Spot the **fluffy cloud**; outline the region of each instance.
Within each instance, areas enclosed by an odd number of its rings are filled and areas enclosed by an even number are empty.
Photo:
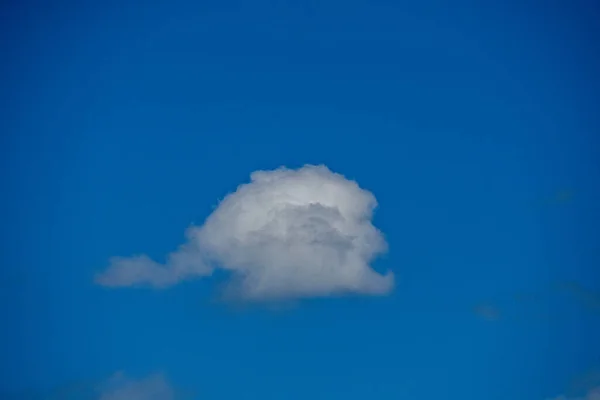
[[[167,257],[164,266],[144,255],[112,258],[109,268],[96,276],[97,284],[112,287],[137,286],[168,287],[186,279],[210,275],[216,267],[228,271],[231,277],[225,293],[229,296],[257,301],[281,298],[317,297],[345,293],[380,295],[392,290],[394,281],[392,272],[381,276],[368,265],[376,256],[386,251],[387,245],[380,231],[373,226],[372,218],[377,202],[372,193],[359,187],[357,183],[330,171],[327,167],[308,165],[296,170],[282,168],[270,171],[257,171],[251,174],[251,181],[238,187],[236,191],[225,197],[203,225],[189,228],[186,233],[187,242]]]
[[[162,374],[154,374],[142,379],[136,380],[128,378],[121,372],[115,374],[99,388],[99,400],[175,400],[175,392]]]

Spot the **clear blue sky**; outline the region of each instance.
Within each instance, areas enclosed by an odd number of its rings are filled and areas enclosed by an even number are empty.
[[[4,2],[0,9],[0,144],[2,232],[0,284],[0,391],[46,393],[74,382],[96,382],[120,370],[135,378],[163,372],[173,387],[190,389],[200,399],[382,399],[541,400],[566,392],[571,379],[600,365],[600,314],[581,302],[583,289],[559,289],[561,282],[575,282],[590,290],[599,289],[600,243],[600,78],[600,9],[591,2],[496,2],[290,1],[179,1],[165,2],[99,2],[94,6],[78,2]],[[113,256],[146,253],[159,261],[183,242],[183,230],[192,223],[201,224],[219,201],[257,170],[322,163],[371,191],[379,203],[373,222],[385,235],[390,251],[374,263],[375,269],[395,271],[396,287],[390,295],[314,299],[277,311],[262,307],[239,310],[211,302],[217,285],[214,279],[193,280],[167,289],[108,289],[94,284],[93,277]],[[481,304],[499,315],[490,321],[473,310]]]

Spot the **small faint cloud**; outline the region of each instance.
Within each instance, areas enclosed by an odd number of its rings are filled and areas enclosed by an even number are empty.
[[[583,396],[577,397],[570,397],[565,395],[561,395],[547,400],[600,400],[600,386],[591,389],[585,394]]]
[[[138,379],[127,376],[124,372],[117,372],[107,378],[95,380],[85,380],[62,385],[49,391],[32,391],[10,394],[0,393],[1,399],[38,400],[181,400],[194,398],[194,392],[188,391],[176,390],[162,373],[156,373]]]
[[[97,400],[175,400],[175,391],[163,374],[154,374],[141,379],[132,379],[128,377],[122,372],[117,372],[101,385],[99,389],[100,394]]]
[[[359,187],[357,183],[331,171],[327,167],[307,165],[296,170],[284,168],[268,171],[257,171],[251,174],[249,183],[243,184],[223,199],[202,226],[187,229],[187,242],[168,256],[165,264],[159,264],[145,255],[112,258],[108,268],[96,276],[95,283],[109,287],[146,286],[158,288],[168,287],[186,279],[211,275],[215,269],[226,270],[231,277],[223,293],[228,299],[251,301],[284,300],[345,294],[384,295],[393,290],[394,278],[393,273],[381,274],[370,268],[370,262],[388,249],[382,233],[372,224],[373,213],[378,203],[372,193]]]
[[[564,203],[568,202],[572,200],[574,195],[572,190],[561,190],[555,195],[554,200],[556,202],[560,203]]]
[[[579,376],[572,380],[570,386],[570,390],[573,394],[584,393],[594,390],[595,387],[597,391],[600,387],[600,369],[594,368]]]
[[[563,190],[558,190],[543,196],[539,198],[539,205],[545,207],[553,207],[558,206],[565,205],[573,201],[575,197],[575,192],[570,189],[561,189]]]
[[[572,294],[579,301],[585,306],[589,309],[593,311],[600,311],[600,292],[587,288],[582,285],[578,283],[573,281],[563,282],[560,284],[560,288]]]
[[[594,368],[577,376],[571,380],[567,393],[555,397],[547,400],[600,400],[600,369]]]
[[[473,308],[473,312],[480,317],[486,320],[491,321],[497,321],[500,317],[500,312],[498,308],[490,304],[478,304]]]

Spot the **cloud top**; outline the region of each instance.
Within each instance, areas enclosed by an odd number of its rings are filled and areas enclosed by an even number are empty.
[[[270,171],[257,171],[251,174],[250,182],[239,186],[236,191],[226,196],[202,226],[189,228],[186,234],[187,242],[169,256],[164,266],[143,255],[126,258],[118,257],[112,259],[109,268],[95,277],[98,284],[115,287],[144,285],[160,288],[171,286],[185,279],[209,275],[217,268],[229,271],[231,278],[226,290],[227,295],[246,300],[317,297],[346,293],[377,295],[385,294],[392,290],[394,282],[392,272],[381,276],[368,265],[376,256],[386,251],[387,245],[381,233],[372,223],[373,212],[378,203],[372,193],[359,187],[357,183],[331,171],[327,167],[308,165],[296,170],[281,168]]]

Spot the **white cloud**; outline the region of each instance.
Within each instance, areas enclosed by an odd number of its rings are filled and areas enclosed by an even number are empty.
[[[394,281],[392,272],[381,276],[368,265],[376,256],[386,251],[387,245],[380,231],[372,225],[372,215],[377,203],[372,193],[359,187],[357,183],[331,171],[324,166],[308,165],[296,170],[282,168],[270,171],[257,171],[251,174],[251,182],[239,186],[235,192],[226,196],[202,226],[189,228],[187,232],[187,242],[176,251],[170,254],[165,265],[158,264],[144,255],[127,258],[113,258],[108,269],[96,276],[96,283],[111,287],[143,285],[157,287],[166,287],[188,278],[210,275],[216,267],[231,272],[231,278],[226,290],[226,295],[246,300],[260,300],[325,296],[342,293],[385,294],[392,290]]]
[[[166,379],[162,374],[154,374],[142,379],[136,380],[128,378],[121,372],[117,372],[102,385],[99,389],[100,395],[99,400],[175,400],[175,392]]]

